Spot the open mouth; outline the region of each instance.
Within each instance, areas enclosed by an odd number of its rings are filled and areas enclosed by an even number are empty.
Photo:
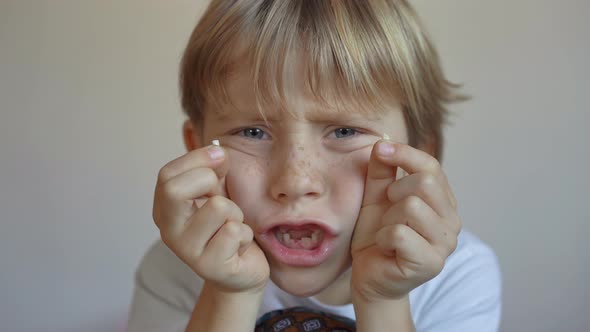
[[[313,225],[298,226],[300,227],[281,226],[274,228],[274,234],[279,243],[290,249],[309,250],[313,250],[319,247],[323,241],[324,237],[324,231],[320,227]]]
[[[331,256],[336,243],[336,235],[321,225],[314,223],[303,223],[301,224],[281,224],[276,226],[261,234],[259,240],[267,254],[275,258],[277,262],[291,266],[305,266],[309,267],[319,265]]]

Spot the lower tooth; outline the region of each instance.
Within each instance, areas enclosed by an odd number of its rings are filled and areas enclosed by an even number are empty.
[[[305,248],[307,249],[308,248],[312,245],[311,244],[312,239],[308,237],[306,237],[299,240],[301,241],[301,245]]]
[[[290,237],[289,233],[283,233],[283,240],[285,243],[289,243],[290,241]]]
[[[310,249],[315,246],[316,246],[321,236],[321,233],[317,231],[313,231],[309,236],[302,237],[294,240],[291,236],[289,232],[278,232],[277,236],[280,241],[286,246],[293,247],[293,246],[305,249]]]

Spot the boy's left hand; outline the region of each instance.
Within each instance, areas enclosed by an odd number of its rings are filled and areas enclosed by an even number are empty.
[[[445,175],[438,161],[426,152],[405,145],[382,140],[374,146],[369,163],[363,201],[351,244],[352,264],[352,278],[351,285],[354,296],[360,296],[364,301],[375,302],[390,299],[400,299],[408,295],[411,290],[433,278],[441,272],[447,257],[455,250],[461,225],[457,212],[456,202]],[[409,175],[395,181],[398,167],[404,169]],[[384,147],[394,147],[389,153]]]

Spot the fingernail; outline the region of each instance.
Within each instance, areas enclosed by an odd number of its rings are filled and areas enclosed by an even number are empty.
[[[395,151],[394,145],[387,142],[380,142],[377,146],[377,153],[382,156],[385,157],[392,156]]]
[[[208,153],[211,159],[215,160],[220,159],[221,159],[224,157],[224,153],[223,149],[217,146],[210,146],[208,149]]]

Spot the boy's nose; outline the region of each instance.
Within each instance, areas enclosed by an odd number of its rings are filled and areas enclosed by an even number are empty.
[[[314,199],[319,197],[325,192],[325,185],[324,180],[321,174],[321,170],[317,166],[317,161],[311,160],[310,157],[300,153],[293,153],[290,157],[286,158],[281,162],[276,163],[274,175],[270,188],[271,194],[274,199],[278,201],[289,202],[306,198]]]

